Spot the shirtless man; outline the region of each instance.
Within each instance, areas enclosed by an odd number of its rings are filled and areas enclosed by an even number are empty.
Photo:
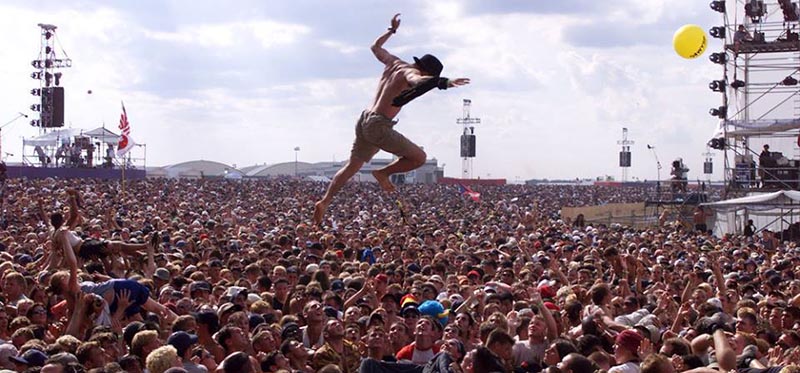
[[[468,84],[470,79],[460,78],[451,80],[440,76],[443,66],[437,58],[431,55],[426,55],[419,59],[415,57],[413,64],[401,60],[384,49],[383,45],[400,25],[399,13],[391,19],[391,27],[372,44],[371,49],[376,58],[385,65],[374,102],[370,108],[362,112],[355,129],[356,135],[349,160],[335,175],[324,197],[316,203],[313,219],[315,224],[321,224],[325,212],[333,198],[352,176],[381,149],[399,156],[396,160],[382,169],[373,171],[373,175],[383,190],[390,192],[396,190],[388,178],[391,174],[408,172],[422,166],[426,160],[426,154],[421,148],[392,128],[397,123],[393,119],[399,112],[404,104],[434,88],[445,89]]]

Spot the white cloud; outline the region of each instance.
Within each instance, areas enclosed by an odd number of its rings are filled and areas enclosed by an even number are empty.
[[[263,48],[270,48],[277,45],[290,44],[295,42],[301,37],[310,33],[310,28],[304,25],[271,21],[250,21],[244,22],[191,25],[186,25],[173,32],[144,30],[144,36],[156,40],[198,45],[207,48],[226,48],[245,45],[254,40]]]
[[[323,40],[320,42],[323,46],[334,49],[343,54],[352,54],[357,52],[363,50],[364,46],[358,46],[349,44],[334,40]]]

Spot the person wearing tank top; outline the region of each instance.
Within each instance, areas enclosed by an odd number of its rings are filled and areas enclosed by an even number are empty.
[[[62,212],[56,212],[50,215],[50,222],[53,228],[52,240],[54,247],[61,247],[65,245],[72,249],[78,259],[83,261],[94,259],[102,261],[108,272],[111,268],[110,257],[124,255],[128,256],[143,257],[158,248],[160,240],[157,234],[151,235],[149,242],[141,243],[129,243],[115,240],[111,241],[88,238],[82,238],[72,231],[82,219],[79,210],[80,194],[75,190],[68,190],[69,202],[69,211],[65,222]],[[51,263],[51,267],[62,259],[55,256]]]

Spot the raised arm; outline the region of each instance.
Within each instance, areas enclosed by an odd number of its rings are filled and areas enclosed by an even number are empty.
[[[378,60],[387,65],[388,65],[399,59],[391,54],[382,47],[392,34],[396,33],[397,29],[400,24],[399,13],[393,17],[391,21],[391,25],[386,32],[377,38],[371,47],[371,50]]]
[[[66,224],[69,229],[74,229],[81,221],[80,210],[79,212],[80,204],[80,196],[77,190],[73,189],[70,189],[66,191],[69,196],[69,212]]]
[[[536,306],[543,317],[547,328],[547,335],[548,339],[552,341],[558,337],[559,333],[558,329],[557,324],[550,310],[545,306],[540,293],[537,289],[534,288],[530,290],[531,296],[531,303]]]
[[[70,274],[67,289],[68,298],[74,298],[80,291],[78,273],[78,262],[73,249],[67,242],[65,237],[61,236],[59,239],[67,266],[68,265]]]

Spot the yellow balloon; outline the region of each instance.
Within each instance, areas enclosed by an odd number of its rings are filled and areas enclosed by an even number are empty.
[[[675,32],[673,39],[673,46],[678,55],[688,59],[692,59],[701,56],[704,52],[707,46],[707,37],[705,31],[700,26],[691,24],[682,27]]]

